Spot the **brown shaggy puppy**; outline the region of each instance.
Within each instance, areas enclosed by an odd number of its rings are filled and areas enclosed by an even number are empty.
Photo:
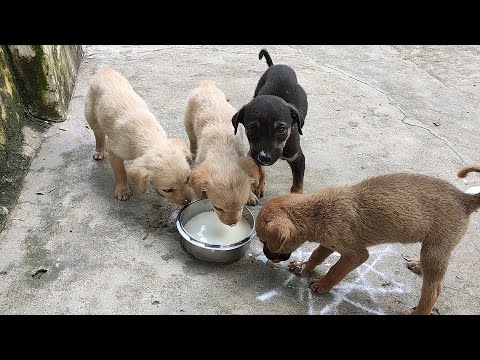
[[[121,200],[127,200],[130,195],[128,186],[127,177],[136,184],[141,192],[145,192],[150,182],[159,194],[165,197],[170,201],[180,205],[190,202],[193,196],[193,192],[189,183],[191,155],[186,143],[180,139],[169,139],[163,128],[157,121],[154,115],[150,112],[146,103],[133,89],[126,78],[108,66],[102,65],[91,80],[85,102],[85,116],[90,128],[94,131],[96,142],[96,151],[93,156],[96,161],[104,158],[106,151],[106,136],[108,140],[108,152],[114,176],[115,186],[114,196]],[[124,160],[134,160],[126,172],[124,165]]]
[[[466,232],[470,214],[480,207],[480,194],[474,195],[465,194],[446,181],[423,175],[399,173],[373,177],[352,186],[334,187],[309,195],[293,194],[268,200],[259,213],[256,220],[256,231],[259,238],[264,244],[264,254],[274,262],[288,259],[291,253],[306,241],[319,242],[320,246],[314,250],[307,262],[290,262],[289,269],[299,275],[305,275],[321,263],[334,251],[338,252],[341,256],[337,263],[330,268],[326,275],[313,278],[310,283],[310,289],[320,293],[327,292],[348,274],[369,258],[367,247],[384,243],[411,243],[422,242],[420,261],[411,265],[421,266],[423,281],[420,300],[412,314],[430,314],[441,290],[443,278],[447,268],[451,252],[460,241]],[[459,175],[465,175],[470,171],[480,170],[472,167],[460,170]]]
[[[242,217],[243,208],[245,204],[254,205],[258,203],[258,198],[252,191],[252,185],[255,189],[259,184],[259,168],[251,158],[246,156],[247,151],[244,145],[243,133],[234,134],[231,130],[231,118],[236,111],[234,107],[228,103],[222,91],[216,87],[213,81],[204,81],[190,94],[186,110],[184,123],[190,142],[190,149],[195,158],[195,166],[192,171],[191,178],[191,183],[197,198],[209,198],[220,221],[227,225],[235,225]]]

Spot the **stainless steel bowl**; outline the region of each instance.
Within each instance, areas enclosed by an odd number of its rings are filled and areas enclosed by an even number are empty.
[[[183,207],[178,213],[176,222],[177,228],[182,237],[182,245],[186,251],[195,257],[204,261],[222,263],[236,261],[243,257],[250,246],[251,239],[255,236],[255,219],[251,211],[245,206],[243,211],[242,218],[246,220],[250,225],[251,231],[247,237],[236,243],[225,245],[217,245],[205,243],[200,241],[186,231],[184,226],[191,218],[200,213],[213,210],[211,203],[208,199],[200,199],[192,202]]]

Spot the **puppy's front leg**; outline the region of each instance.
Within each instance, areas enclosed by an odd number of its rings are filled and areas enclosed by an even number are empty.
[[[259,198],[263,197],[265,192],[266,172],[264,167],[260,165],[258,165],[260,177],[259,175],[259,183],[257,187],[254,190],[255,195]]]
[[[115,188],[114,195],[117,199],[122,200],[126,200],[130,197],[130,192],[128,186],[127,176],[124,165],[124,160],[116,155],[116,154],[110,151],[109,156],[114,176]]]
[[[308,260],[304,262],[296,261],[290,262],[288,266],[290,271],[291,271],[298,275],[302,276],[312,271],[315,267],[323,262],[327,257],[333,253],[333,250],[327,248],[321,245],[313,251]]]
[[[311,290],[321,293],[325,293],[331,290],[332,287],[336,285],[342,280],[344,279],[346,275],[355,269],[367,260],[369,256],[368,250],[364,249],[356,253],[341,254],[340,259],[331,267],[326,275],[312,279],[309,286]]]
[[[290,191],[293,193],[303,194],[303,185],[305,166],[305,158],[301,149],[295,159],[291,161],[286,160],[290,166],[292,172],[293,180],[293,184]]]
[[[251,192],[247,202],[247,205],[252,206],[253,206],[257,205],[259,201],[256,195],[252,192]]]

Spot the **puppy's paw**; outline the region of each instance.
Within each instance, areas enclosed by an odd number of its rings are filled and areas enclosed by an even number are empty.
[[[96,160],[100,160],[104,159],[105,155],[104,151],[99,151],[101,152],[95,152],[93,156],[94,159]]]
[[[247,202],[247,205],[254,206],[258,204],[259,202],[259,201],[256,195],[252,192],[251,192]]]
[[[440,313],[438,309],[434,307],[430,313],[426,313],[418,311],[417,308],[419,307],[415,307],[411,309],[410,315],[440,315]]]
[[[303,276],[307,274],[313,270],[314,268],[311,263],[307,261],[305,262],[295,261],[293,261],[288,264],[288,269],[298,275]]]
[[[325,276],[320,277],[313,278],[310,282],[309,287],[312,291],[314,291],[318,293],[326,293],[330,291],[332,287],[332,285],[326,280]]]
[[[302,186],[298,186],[292,185],[292,186],[290,190],[291,193],[302,194],[303,194],[303,184]]]
[[[405,258],[405,259],[407,262],[407,267],[412,271],[417,274],[421,274],[422,273],[421,268],[420,260],[416,258]]]
[[[128,200],[131,194],[128,188],[120,187],[122,188],[115,189],[114,194],[114,196],[118,199],[122,201]]]

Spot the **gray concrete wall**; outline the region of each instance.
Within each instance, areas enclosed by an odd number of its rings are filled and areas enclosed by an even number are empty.
[[[29,165],[30,161],[41,142],[41,132],[47,125],[49,121],[62,121],[66,119],[69,104],[74,89],[77,72],[83,53],[82,45],[0,45],[0,231],[2,230],[10,208],[15,202],[22,184],[24,174]]]

